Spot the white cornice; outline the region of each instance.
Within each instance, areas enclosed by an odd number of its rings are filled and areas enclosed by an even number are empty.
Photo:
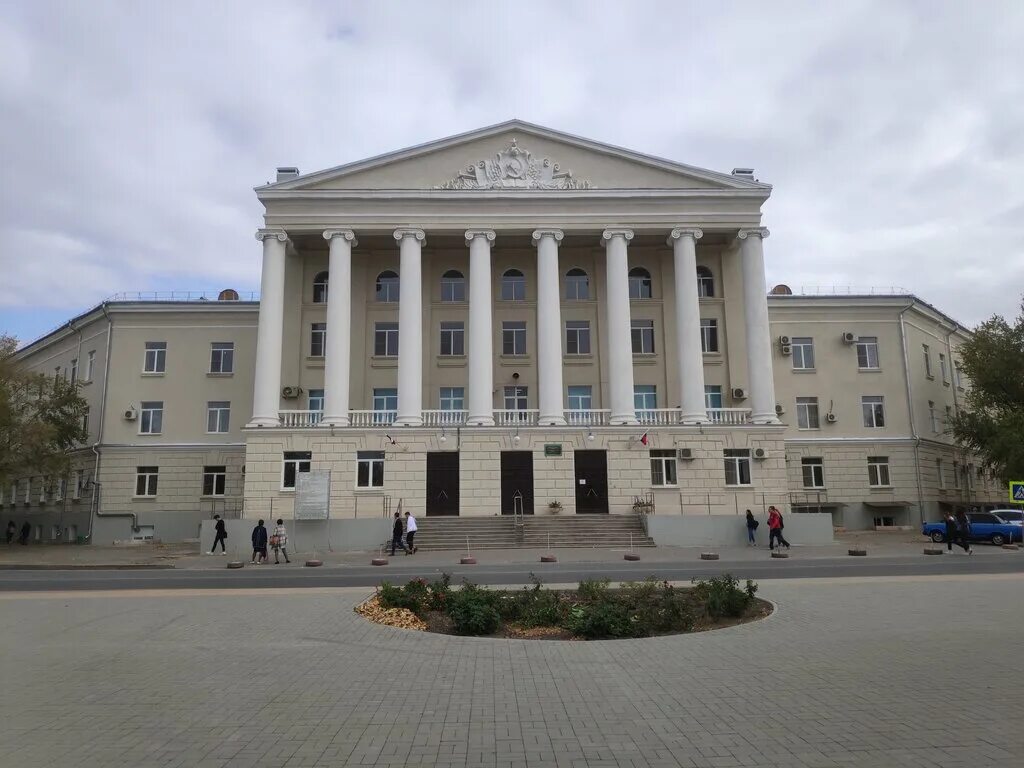
[[[692,198],[731,198],[765,200],[770,196],[770,189],[687,189],[663,188],[556,190],[509,190],[505,189],[483,190],[395,189],[300,189],[296,190],[266,187],[257,189],[257,196],[262,201],[276,200],[333,199],[349,200],[354,199],[389,199],[406,200],[410,199],[472,201],[483,199],[524,200],[541,200],[647,198],[655,199]]]

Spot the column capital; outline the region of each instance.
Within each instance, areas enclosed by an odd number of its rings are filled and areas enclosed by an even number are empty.
[[[534,245],[540,242],[544,237],[549,236],[553,238],[557,242],[561,242],[564,237],[563,231],[559,229],[537,229],[532,234],[532,241]]]
[[[257,230],[255,235],[256,239],[261,242],[269,238],[275,238],[281,242],[286,242],[288,239],[288,235],[283,229],[271,228],[264,228]]]
[[[750,228],[740,229],[737,234],[737,238],[744,241],[749,236],[755,236],[759,237],[763,240],[769,237],[770,233],[766,227],[758,227],[754,228]]]
[[[396,241],[400,242],[406,238],[413,238],[423,244],[425,244],[425,233],[422,229],[414,228],[399,228],[394,231],[393,235]]]
[[[632,229],[624,228],[607,228],[602,232],[601,239],[601,244],[606,245],[612,241],[615,237],[622,237],[627,243],[634,238],[634,233]]]
[[[344,228],[327,229],[322,233],[325,240],[330,241],[337,237],[340,237],[352,243],[352,246],[358,246],[358,241],[354,232],[352,229]]]
[[[684,237],[691,237],[695,241],[703,238],[703,230],[696,227],[680,227],[672,229],[667,239],[666,244],[672,247],[673,241],[677,241]]]
[[[496,238],[496,234],[494,230],[478,229],[471,229],[465,231],[464,235],[467,246],[475,239],[479,237],[485,238],[489,243],[494,242]]]

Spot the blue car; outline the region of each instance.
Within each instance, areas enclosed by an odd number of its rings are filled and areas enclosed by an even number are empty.
[[[1015,541],[1021,541],[1023,528],[1018,524],[1009,522],[990,512],[971,512],[966,515],[970,521],[970,541],[986,541],[998,546]],[[929,537],[936,543],[946,542],[946,526],[944,521],[940,522],[927,522],[922,525],[922,534]]]

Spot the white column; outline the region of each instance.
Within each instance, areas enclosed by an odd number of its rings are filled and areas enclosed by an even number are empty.
[[[351,338],[351,249],[359,244],[352,229],[330,229],[322,234],[329,243],[330,253],[329,259],[327,319],[327,348],[325,352],[325,400],[321,426],[349,426],[349,410]]]
[[[257,344],[253,400],[253,416],[247,427],[275,427],[280,425],[279,408],[280,402],[284,307],[285,262],[287,234],[281,229],[261,229],[256,234],[256,239],[262,242],[263,250],[260,309],[258,319]]]
[[[606,250],[606,290],[607,331],[609,355],[610,425],[637,424],[634,403],[634,386],[631,341],[631,328],[627,244],[633,237],[633,231],[628,229],[606,229],[601,236]]]
[[[704,233],[698,228],[674,228],[667,241],[674,249],[674,280],[676,299],[677,372],[680,386],[679,397],[682,423],[704,423],[708,421],[705,403],[703,359],[701,340],[699,303],[696,270],[696,242]]]
[[[562,284],[558,261],[559,243],[563,238],[563,231],[554,229],[533,231],[532,239],[537,248],[537,330],[539,397],[539,413],[538,424],[543,425],[565,425],[563,402],[562,340],[563,335],[560,310]]]
[[[394,231],[394,236],[400,247],[399,351],[398,370],[398,408],[396,424],[402,426],[418,426],[422,424],[422,359],[423,355],[421,251],[426,235],[421,229],[399,229]]]
[[[754,423],[767,424],[780,424],[775,411],[775,401],[771,345],[763,248],[763,239],[770,235],[766,228],[740,229],[738,236],[740,243],[748,367],[748,387],[752,404],[752,419]]]
[[[468,365],[468,412],[467,425],[489,426],[494,424],[493,407],[493,342],[491,288],[491,243],[497,238],[493,230],[469,230],[464,233],[470,252],[469,288]]]

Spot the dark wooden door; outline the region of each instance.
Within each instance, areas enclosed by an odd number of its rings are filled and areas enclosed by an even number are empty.
[[[501,514],[513,514],[516,507],[516,498],[521,495],[522,501],[522,510],[524,514],[534,514],[533,469],[533,462],[532,451],[508,451],[501,453]]]
[[[426,491],[426,516],[457,516],[459,512],[459,452],[431,452],[427,454]]]
[[[607,453],[602,450],[578,450],[574,452],[576,501],[576,510],[577,514],[596,513],[608,513]]]

